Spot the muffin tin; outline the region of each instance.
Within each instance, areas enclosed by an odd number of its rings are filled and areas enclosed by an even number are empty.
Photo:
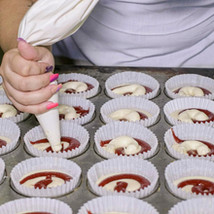
[[[83,126],[90,133],[89,147],[84,153],[71,159],[81,167],[82,172],[81,183],[72,193],[57,198],[72,207],[73,213],[76,213],[84,203],[98,197],[91,192],[88,186],[87,176],[87,172],[95,163],[105,160],[97,152],[95,149],[94,136],[95,132],[103,125],[100,115],[100,109],[103,104],[111,99],[106,95],[105,82],[108,78],[114,74],[124,71],[132,71],[141,72],[152,76],[159,82],[161,91],[159,95],[151,100],[158,105],[160,109],[160,121],[148,128],[157,136],[160,149],[155,155],[148,159],[157,169],[159,174],[159,188],[154,193],[143,199],[139,199],[149,203],[155,207],[160,214],[165,214],[176,204],[182,200],[170,193],[167,188],[164,176],[164,171],[167,165],[175,160],[175,159],[168,155],[164,143],[164,134],[171,126],[165,119],[163,111],[163,106],[171,99],[165,94],[164,85],[167,80],[177,74],[183,74],[187,73],[198,74],[212,78],[214,74],[213,70],[203,69],[165,69],[153,68],[149,69],[139,68],[109,68],[87,67],[74,67],[67,65],[62,66],[56,66],[56,72],[63,74],[74,72],[75,73],[80,73],[89,75],[98,80],[101,90],[99,94],[89,99],[95,106],[95,116],[93,120]],[[13,167],[22,161],[32,157],[24,147],[24,136],[26,132],[38,125],[38,123],[33,115],[32,115],[25,120],[17,124],[21,130],[21,137],[19,141],[19,146],[14,150],[7,154],[1,156],[5,163],[7,174],[6,178],[2,184],[0,184],[0,205],[13,200],[26,197],[14,191],[11,187],[11,183],[10,174]]]

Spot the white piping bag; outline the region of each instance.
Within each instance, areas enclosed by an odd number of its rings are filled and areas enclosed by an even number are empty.
[[[22,38],[32,45],[35,46],[41,45],[44,46],[49,46],[71,35],[77,31],[81,26],[87,18],[98,1],[99,0],[38,0],[28,11],[25,15],[20,24],[18,33],[18,37]],[[53,150],[56,151],[60,151],[61,147],[59,117],[58,109],[54,108],[45,113],[36,115],[37,118],[46,135],[46,136],[50,143]],[[58,93],[56,93],[48,100],[54,102],[58,102]]]

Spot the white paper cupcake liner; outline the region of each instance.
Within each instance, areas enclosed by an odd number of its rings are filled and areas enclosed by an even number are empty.
[[[137,198],[141,198],[145,197],[149,195],[154,191],[157,186],[158,178],[159,177],[158,172],[154,165],[148,161],[134,157],[118,157],[113,159],[105,160],[103,161],[95,164],[88,170],[87,175],[88,180],[90,187],[94,193],[95,193],[102,196],[107,195],[124,195],[131,196]],[[150,185],[138,191],[126,192],[120,192],[107,190],[102,187],[98,186],[96,183],[97,181],[101,176],[113,174],[117,174],[119,173],[128,173],[141,175],[150,181]]]
[[[152,92],[148,93],[144,95],[140,95],[139,97],[142,97],[147,99],[151,99],[155,97],[157,95],[160,88],[158,81],[149,75],[142,73],[138,72],[134,72],[128,71],[129,72],[124,72],[115,74],[111,76],[106,80],[105,85],[106,91],[108,95],[112,98],[116,98],[122,96],[113,92],[112,89],[121,85],[130,84],[139,84],[143,86],[146,86],[152,89]]]
[[[16,124],[16,123],[10,120],[6,119],[0,119],[0,130],[1,136],[5,137],[9,139],[10,139],[10,141],[7,145],[0,148],[0,155],[2,155],[11,151],[15,148],[18,142],[20,135],[20,129]]]
[[[32,158],[21,162],[14,167],[11,172],[11,180],[12,184],[16,190],[17,191],[22,194],[26,196],[41,197],[52,197],[61,196],[66,194],[74,190],[74,189],[77,185],[79,181],[81,173],[81,169],[77,164],[72,161],[60,158],[45,157],[41,157],[39,158]],[[56,170],[64,173],[69,175],[73,178],[72,179],[63,184],[63,185],[51,188],[42,189],[38,189],[30,188],[20,184],[19,182],[22,178],[23,176],[32,172],[38,171],[40,170]]]
[[[212,198],[192,198],[194,199],[189,199],[185,201],[180,202],[175,205],[169,210],[168,214],[204,214],[213,214],[214,212],[214,199]]]
[[[210,161],[206,160],[192,159],[184,159],[182,160],[178,160],[169,164],[166,168],[165,171],[165,177],[167,184],[167,186],[172,193],[180,198],[185,199],[187,199],[199,197],[214,197],[214,195],[210,194],[209,195],[203,194],[205,195],[188,192],[187,192],[181,188],[178,188],[173,182],[178,179],[185,177],[198,176],[204,176],[214,178],[214,163]]]
[[[142,211],[147,214],[158,214],[157,210],[151,205],[148,203],[144,201],[135,198],[124,196],[104,196],[102,197],[96,198],[91,200],[86,203],[79,209],[78,214],[88,214],[88,210],[89,211],[93,214],[112,212],[132,213],[137,214],[142,214]]]
[[[157,150],[158,145],[158,141],[156,136],[153,132],[139,124],[121,121],[116,121],[114,122],[113,122],[103,126],[96,131],[94,138],[95,143],[97,150],[101,156],[102,156],[109,159],[110,158],[118,157],[118,155],[116,154],[111,153],[107,151],[102,147],[100,146],[100,142],[103,141],[113,139],[120,136],[127,136],[139,139],[144,141],[150,145],[151,149],[149,151],[135,155],[129,155],[132,156],[136,156],[140,158],[147,159],[154,155],[154,154]]]
[[[29,115],[29,113],[22,112],[20,113],[16,116],[12,117],[11,117],[6,118],[16,123],[20,122],[26,119]],[[0,94],[0,104],[12,104],[12,103],[8,98],[6,95]]]
[[[29,212],[45,212],[57,214],[61,214],[63,213],[68,214],[72,214],[72,209],[65,203],[61,201],[55,199],[45,198],[27,198],[23,199],[19,199],[12,201],[6,203],[0,206],[0,213],[3,214],[11,214]]]
[[[63,74],[59,75],[58,82],[59,83],[65,82],[69,80],[75,80],[91,84],[95,87],[85,92],[73,93],[72,93],[68,95],[75,96],[80,96],[86,98],[90,98],[94,96],[98,93],[99,86],[99,82],[94,78],[88,75],[76,73],[72,73],[68,74]],[[62,95],[66,93],[60,93]]]
[[[174,99],[175,98],[185,97],[178,94],[179,93],[174,93],[175,90],[186,86],[200,87],[208,90],[212,93],[211,94],[203,96],[204,98],[213,99],[214,99],[214,80],[208,77],[196,74],[182,74],[173,77],[166,81],[165,86],[166,92],[168,96]]]
[[[207,142],[214,145],[214,129],[203,124],[180,124],[176,126],[173,126],[172,128],[175,134],[179,139],[184,140],[197,140]],[[192,156],[194,155],[189,156],[188,154],[184,154],[174,149],[173,146],[176,142],[173,136],[171,128],[167,130],[164,136],[164,139],[167,149],[172,156],[178,159],[193,158],[204,159],[214,161],[214,155],[208,156]]]
[[[5,173],[5,161],[4,163],[3,159],[0,158],[0,185],[3,181],[3,177]]]
[[[3,80],[1,76],[0,77],[0,95],[6,95],[6,94],[2,86]]]
[[[87,130],[83,127],[70,121],[67,121],[63,120],[65,121],[60,121],[60,126],[61,136],[70,137],[77,139],[80,143],[79,147],[70,151],[58,152],[51,152],[43,151],[39,150],[33,146],[30,142],[32,141],[36,141],[41,139],[46,138],[42,128],[39,126],[35,127],[27,132],[24,137],[24,141],[28,151],[35,156],[52,157],[65,158],[69,158],[74,157],[81,154],[86,148],[88,144],[89,140],[89,134]]]
[[[143,98],[139,97],[121,97],[108,101],[103,104],[100,110],[101,116],[105,123],[116,121],[111,118],[108,116],[112,113],[120,109],[131,109],[135,110],[144,111],[150,113],[152,116],[146,119],[137,121],[134,122],[142,125],[146,127],[153,125],[156,121],[157,122],[159,114],[160,114],[160,109],[157,104],[156,104],[153,102]]]
[[[163,109],[165,114],[166,118],[170,124],[175,125],[183,123],[187,123],[182,121],[181,121],[171,116],[172,113],[178,111],[180,111],[193,108],[207,110],[213,113],[214,113],[214,101],[209,100],[209,99],[194,97],[190,97],[186,98],[182,98],[176,99],[170,101],[165,104]],[[211,122],[195,122],[197,123],[201,123],[205,124],[209,126],[213,126],[214,122],[214,121],[209,121]]]
[[[67,94],[62,95],[64,96],[59,96],[59,105],[61,104],[68,105],[73,107],[74,106],[79,106],[83,108],[85,110],[89,110],[88,114],[84,116],[74,119],[70,120],[78,124],[80,124],[82,125],[87,123],[91,121],[93,116],[94,116],[95,112],[95,106],[91,101],[84,98],[80,97],[71,96]]]

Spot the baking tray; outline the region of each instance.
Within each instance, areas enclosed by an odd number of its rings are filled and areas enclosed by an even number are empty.
[[[104,103],[110,99],[105,93],[105,89],[104,87],[106,79],[110,76],[116,73],[126,71],[133,71],[142,72],[150,75],[156,79],[160,84],[161,90],[159,95],[151,100],[154,102],[160,107],[161,111],[160,120],[154,125],[148,128],[158,137],[159,147],[158,153],[153,157],[149,159],[156,167],[159,173],[159,187],[153,194],[141,200],[147,201],[151,204],[158,210],[160,214],[167,214],[168,210],[175,204],[181,200],[170,193],[167,189],[164,177],[164,171],[166,166],[175,159],[169,156],[166,151],[163,138],[166,131],[170,128],[170,124],[167,123],[164,117],[163,110],[163,105],[171,99],[164,93],[164,83],[171,77],[178,74],[190,73],[199,74],[213,78],[214,76],[214,69],[181,69],[159,68],[139,68],[107,67],[73,67],[69,65],[63,65],[61,66],[56,66],[56,72],[61,73],[69,73],[71,72],[87,74],[97,79],[100,84],[100,91],[98,95],[90,99],[96,106],[95,116],[93,121],[83,126],[89,131],[90,137],[90,144],[87,150],[81,155],[71,159],[81,167],[82,171],[82,176],[80,184],[73,192],[61,197],[56,198],[68,204],[72,209],[74,214],[77,213],[78,209],[87,201],[97,197],[96,195],[92,193],[88,187],[86,175],[89,168],[94,164],[104,159],[97,154],[94,148],[94,135],[97,129],[103,125],[104,125],[100,118],[100,108]],[[10,172],[15,165],[21,161],[32,157],[24,148],[23,136],[28,130],[38,125],[38,123],[33,115],[32,115],[24,121],[18,124],[21,130],[21,135],[18,146],[16,149],[9,153],[0,157],[5,161],[6,167],[6,176],[4,182],[0,186],[0,205],[6,202],[20,198],[25,198],[13,190],[10,183]]]

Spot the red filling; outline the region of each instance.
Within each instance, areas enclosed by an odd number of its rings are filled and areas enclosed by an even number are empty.
[[[65,93],[70,93],[68,94],[75,93],[81,93],[79,92],[78,92],[74,89],[68,88],[70,89],[65,90]],[[84,82],[87,86],[87,90],[86,88],[85,92],[90,90],[94,88],[95,87],[91,84]],[[69,82],[75,82],[79,80],[69,80],[65,82],[62,82],[62,84]]]
[[[53,213],[45,212],[28,212],[26,213],[23,214],[51,214]]]
[[[150,88],[146,86],[143,86],[145,88],[146,92],[145,94],[152,92],[153,90]],[[132,95],[133,94],[133,92],[127,92],[123,94],[124,96]],[[111,90],[113,90],[118,88],[122,88],[122,87],[126,86],[125,84],[124,86],[119,86],[111,89]],[[127,85],[127,86],[129,86]]]
[[[74,110],[75,108],[76,113],[80,115],[79,117],[82,117],[88,114],[89,112],[89,110],[86,110],[84,109],[80,106],[73,106]],[[61,121],[62,118],[63,119],[65,119],[65,114],[60,114],[59,116]]]
[[[0,148],[2,148],[2,147],[7,145],[7,142],[1,139],[0,140]]]
[[[139,191],[140,189],[144,189],[146,187],[150,185],[150,183],[147,179],[142,176],[133,174],[120,174],[118,175],[113,175],[109,177],[106,178],[98,184],[99,186],[103,187],[109,183],[115,181],[123,179],[131,179],[135,180],[140,183],[140,188],[137,190],[135,191]],[[116,186],[114,188],[115,191],[120,192],[125,192],[128,185],[128,183],[123,181],[118,181],[116,184]]]
[[[42,188],[46,189],[49,184],[53,182],[52,177],[57,177],[63,179],[65,183],[68,181],[69,181],[73,178],[72,177],[64,173],[51,171],[48,171],[44,172],[38,172],[30,175],[24,178],[20,181],[20,184],[23,184],[28,181],[32,179],[41,177],[45,177],[46,178],[34,184],[34,188],[36,189],[37,188],[41,189]]]
[[[138,154],[146,152],[150,150],[151,150],[151,148],[149,144],[144,141],[139,139],[134,138],[132,139],[136,140],[141,147],[141,150],[137,153],[135,154]],[[120,155],[126,155],[125,153],[125,149],[122,147],[118,147],[120,148],[115,149],[115,154]],[[103,147],[107,144],[109,144],[111,140],[105,140],[107,141],[102,141],[100,142],[100,146]]]
[[[195,157],[196,156],[200,156],[198,157],[202,156],[207,157],[205,156],[210,156],[214,154],[214,145],[210,143],[203,141],[196,140],[206,145],[210,150],[210,152],[208,154],[204,155],[199,155],[197,151],[198,150],[191,150],[187,151],[187,153],[189,156],[192,155]],[[173,129],[171,129],[173,137],[176,142],[177,143],[179,144],[184,142],[184,140],[179,139],[175,134]]]
[[[182,188],[188,185],[193,185],[192,190],[191,188],[192,193],[194,193],[199,194],[199,193],[203,195],[214,194],[214,184],[213,182],[201,179],[189,179],[191,180],[187,180],[182,182],[178,184],[178,188]]]
[[[204,95],[208,95],[212,93],[208,90],[200,87],[197,88],[199,88],[203,91]],[[174,91],[173,92],[177,94],[178,92],[179,94],[179,90],[182,88],[180,88]]]
[[[65,152],[70,151],[79,147],[80,146],[80,142],[76,139],[71,137],[61,137],[61,141],[67,142],[70,145],[65,149],[64,150],[64,146],[62,143],[62,150],[61,148],[60,152],[64,152],[65,151]],[[31,142],[33,141],[29,142],[33,145],[37,144],[48,143],[49,141],[45,138],[37,141]],[[48,151],[54,152],[51,147],[50,145],[49,147],[44,150],[48,152],[50,152]]]
[[[190,108],[191,109],[186,109],[181,111],[179,114],[180,114],[185,111],[188,110],[198,110],[204,113],[208,116],[208,119],[204,121],[200,121],[192,119],[193,123],[197,123],[195,122],[200,123],[202,123],[214,121],[214,114],[211,112],[207,110],[202,109]]]
[[[93,214],[91,211],[87,210],[87,213],[89,214]]]

